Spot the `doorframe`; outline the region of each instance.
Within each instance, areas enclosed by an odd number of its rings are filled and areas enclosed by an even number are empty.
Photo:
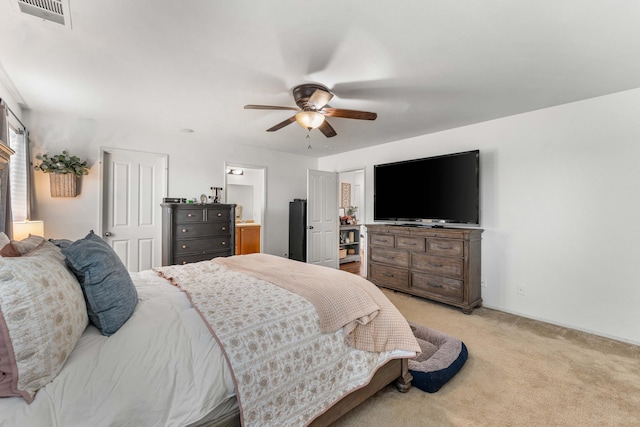
[[[260,252],[264,252],[266,247],[265,243],[266,227],[267,227],[266,220],[267,187],[267,166],[254,165],[230,161],[225,161],[224,166],[224,184],[223,198],[225,203],[229,203],[227,196],[227,191],[228,179],[227,169],[232,168],[250,169],[259,171],[261,175],[261,201],[260,218],[258,218],[258,222],[260,225]]]
[[[364,237],[364,242],[368,243],[368,235],[366,227],[366,219],[368,212],[366,208],[367,204],[367,193],[366,189],[367,175],[367,166],[360,166],[338,171],[338,193],[340,190],[340,178],[341,174],[358,172],[362,171],[363,175],[362,189],[361,190],[363,206],[358,207],[364,210],[364,214],[361,216],[357,216],[360,227],[360,231]],[[364,245],[360,244],[361,251],[362,257],[361,255],[362,270],[366,277],[368,274],[368,265],[367,261],[368,257],[368,244]],[[340,200],[340,194],[338,194],[338,200]]]
[[[168,193],[168,181],[169,155],[167,154],[137,150],[132,150],[109,147],[100,147],[99,171],[100,177],[99,192],[98,215],[98,235],[102,238],[104,227],[103,218],[105,183],[104,179],[105,173],[104,161],[105,153],[112,153],[116,152],[121,153],[139,153],[152,155],[160,157],[164,159],[164,165],[162,173],[162,198],[167,197]],[[154,250],[158,250],[158,253],[162,254],[162,242],[158,241]],[[161,232],[162,228],[162,219],[159,217],[155,227]],[[163,200],[160,200],[156,203],[161,204]]]

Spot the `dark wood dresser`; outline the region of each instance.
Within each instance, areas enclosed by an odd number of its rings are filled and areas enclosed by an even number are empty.
[[[462,308],[463,313],[470,314],[474,308],[482,304],[481,287],[481,229],[408,227],[395,225],[369,224],[367,228],[368,232],[368,269],[367,278],[376,285],[400,291]]]
[[[235,240],[235,229],[234,212],[235,204],[182,204],[167,203],[162,205],[163,238],[162,245],[162,265],[184,264],[206,260],[221,256],[229,256],[234,254]]]

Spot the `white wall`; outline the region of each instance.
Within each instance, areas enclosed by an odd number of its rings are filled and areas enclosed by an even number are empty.
[[[33,113],[28,116],[27,125],[31,131],[32,155],[40,153],[56,153],[66,149],[72,154],[88,160],[91,169],[89,175],[83,177],[80,196],[73,198],[51,198],[49,194],[49,183],[47,175],[38,171],[34,172],[35,196],[35,208],[31,218],[45,220],[47,237],[76,239],[84,236],[91,229],[97,230],[99,220],[100,166],[99,162],[100,146],[169,154],[169,197],[199,198],[200,194],[211,194],[210,186],[224,187],[225,162],[245,163],[266,166],[267,198],[263,252],[280,255],[288,252],[288,202],[294,198],[306,194],[306,170],[317,166],[317,159],[248,147],[236,141],[213,141],[200,139],[197,133],[187,134],[177,131],[173,134],[163,134],[148,130],[126,127],[117,123],[96,122],[79,118],[62,117],[50,114]]]
[[[366,165],[367,221],[371,221],[373,185],[372,168],[374,164],[477,149],[481,151],[481,226],[484,230],[482,248],[482,277],[486,278],[488,288],[482,289],[485,306],[519,314],[634,343],[640,344],[640,278],[638,274],[640,247],[637,242],[640,230],[640,89],[620,93],[414,138],[320,159],[318,169],[339,171]],[[525,285],[525,297],[517,294],[517,285]]]
[[[16,99],[12,94],[12,93],[9,89],[7,84],[3,80],[2,70],[0,67],[0,98],[5,101],[5,102],[17,116],[21,117],[21,108],[18,103]]]

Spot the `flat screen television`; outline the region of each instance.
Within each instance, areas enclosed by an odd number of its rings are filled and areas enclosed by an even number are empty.
[[[375,165],[374,170],[374,221],[391,221],[405,223],[445,223],[479,225],[480,202],[479,179],[479,150],[460,153]]]

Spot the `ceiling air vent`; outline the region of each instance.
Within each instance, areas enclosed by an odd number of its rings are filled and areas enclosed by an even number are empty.
[[[18,4],[21,12],[28,14],[63,25],[65,25],[65,8],[68,15],[68,1],[56,0],[18,0]]]

